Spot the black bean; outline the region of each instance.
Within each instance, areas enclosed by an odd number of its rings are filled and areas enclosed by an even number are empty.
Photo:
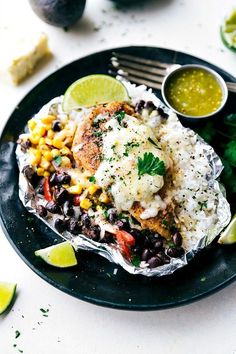
[[[98,225],[94,225],[89,227],[88,228],[84,226],[82,228],[82,233],[83,233],[88,237],[95,241],[98,241],[100,237],[100,232],[101,230],[99,226]]]
[[[163,264],[161,260],[157,257],[152,257],[148,260],[147,264],[148,263],[150,268],[154,268],[159,266]]]
[[[57,174],[57,180],[59,184],[69,184],[71,180],[71,176],[64,172],[63,173]]]
[[[19,145],[21,145],[21,150],[25,153],[31,146],[32,145],[29,139],[27,139],[27,140],[23,142]]]
[[[173,242],[175,245],[180,247],[182,244],[182,237],[180,233],[178,232],[177,232],[173,235],[172,240],[173,238]]]
[[[69,196],[69,194],[67,190],[65,188],[56,186],[54,190],[54,197],[58,204],[61,205],[67,200],[68,200]]]
[[[23,175],[30,181],[31,181],[35,173],[34,169],[30,166],[28,165],[26,166],[22,169],[22,171]]]
[[[111,221],[112,225],[117,219],[117,214],[116,210],[111,208],[111,209],[108,210],[108,219],[110,223]]]
[[[141,260],[144,261],[148,261],[148,259],[152,256],[152,252],[148,249],[144,249],[141,256]]]
[[[159,114],[163,119],[166,119],[170,116],[168,114],[164,112],[164,110],[160,107],[158,107],[157,110]]]
[[[81,221],[83,225],[87,228],[89,227],[91,223],[90,218],[88,215],[88,213],[87,215],[86,213],[81,216]]]
[[[66,227],[66,225],[65,221],[59,218],[57,218],[54,223],[54,226],[59,233],[63,233],[61,232],[65,231]]]
[[[54,214],[61,213],[61,210],[59,204],[54,201],[49,201],[46,205],[46,209],[50,212]]]
[[[144,107],[145,101],[144,100],[140,100],[136,105],[135,107],[135,111],[137,112],[141,112]]]
[[[141,254],[143,250],[141,246],[140,245],[136,245],[133,250],[134,253],[140,255],[141,255]]]
[[[156,253],[156,257],[158,257],[164,264],[166,256],[164,252],[162,251],[158,251],[160,252]]]
[[[71,202],[72,201],[68,200],[64,203],[63,208],[63,212],[65,216],[74,216],[75,212]]]
[[[36,189],[36,193],[42,195],[44,195],[44,188],[43,181],[40,181],[40,182]]]
[[[106,231],[104,237],[99,241],[102,243],[112,243],[114,242],[114,238],[113,234],[110,233]]]
[[[154,110],[156,107],[152,101],[147,101],[146,103],[145,101],[144,108],[146,108],[152,110]]]
[[[67,223],[67,230],[71,233],[75,235],[77,235],[80,231],[79,225],[76,219],[75,218],[71,218]]]
[[[37,205],[36,210],[40,217],[46,217],[47,215],[47,211],[45,207],[41,205]]]
[[[170,247],[172,248],[168,248],[167,251],[167,255],[174,258],[178,258],[182,256],[184,253],[184,249],[181,247]]]
[[[155,241],[154,245],[154,249],[157,251],[162,249],[163,247],[163,240],[160,238],[159,238]]]
[[[53,120],[52,126],[52,130],[56,132],[57,132],[61,131],[62,127],[61,126],[61,122],[59,120],[55,120],[54,122]]]

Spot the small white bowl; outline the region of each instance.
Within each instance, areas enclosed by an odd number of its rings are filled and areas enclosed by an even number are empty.
[[[177,67],[176,69],[170,71],[165,77],[162,83],[161,91],[163,99],[167,106],[173,110],[176,113],[182,116],[183,117],[193,119],[204,118],[208,118],[218,113],[225,105],[228,98],[228,89],[226,84],[223,78],[214,70],[202,65],[194,64],[188,64]],[[189,68],[193,68],[202,69],[208,72],[214,76],[218,82],[222,90],[222,100],[221,104],[218,109],[206,115],[198,116],[194,116],[185,114],[178,111],[170,104],[167,98],[165,92],[167,82],[168,83],[172,76],[176,74],[177,72],[184,71]]]

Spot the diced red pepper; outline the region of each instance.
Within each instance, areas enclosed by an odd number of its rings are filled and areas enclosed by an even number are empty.
[[[53,200],[50,188],[49,179],[49,177],[45,177],[44,180],[44,196],[47,201],[51,201]]]
[[[135,240],[133,236],[129,233],[123,230],[119,230],[116,234],[116,239],[119,246],[121,252],[123,256],[129,260],[130,260],[131,256],[131,252],[130,247],[135,245]]]
[[[80,204],[80,196],[78,195],[74,195],[73,200],[73,205],[75,206],[79,206]]]

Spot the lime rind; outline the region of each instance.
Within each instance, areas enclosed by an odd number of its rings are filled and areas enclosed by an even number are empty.
[[[55,267],[64,268],[71,267],[77,265],[77,260],[76,258],[74,249],[70,243],[66,241],[59,244],[35,251],[35,255],[39,257],[45,261],[48,264]]]
[[[95,106],[95,105],[108,103],[114,101],[129,101],[129,96],[126,87],[122,83],[116,79],[108,75],[99,74],[95,74],[84,77],[74,82],[66,91],[64,97],[62,106],[65,112],[69,112],[75,109],[82,107],[86,107],[86,108]]]
[[[236,50],[236,10],[233,10],[231,14],[225,21],[221,27],[220,30],[221,38],[225,46],[235,52]]]
[[[0,315],[4,313],[10,306],[12,303],[15,296],[17,284],[13,283],[4,282],[0,282]]]
[[[219,240],[218,238],[218,243],[221,244],[231,244],[236,243],[236,216],[235,214],[230,223],[227,227],[221,234]]]

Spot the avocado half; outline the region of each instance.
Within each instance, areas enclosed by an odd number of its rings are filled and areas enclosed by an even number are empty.
[[[35,13],[40,19],[49,24],[54,26],[66,28],[71,26],[80,19],[83,14],[86,2],[86,0],[29,0],[30,5]]]

